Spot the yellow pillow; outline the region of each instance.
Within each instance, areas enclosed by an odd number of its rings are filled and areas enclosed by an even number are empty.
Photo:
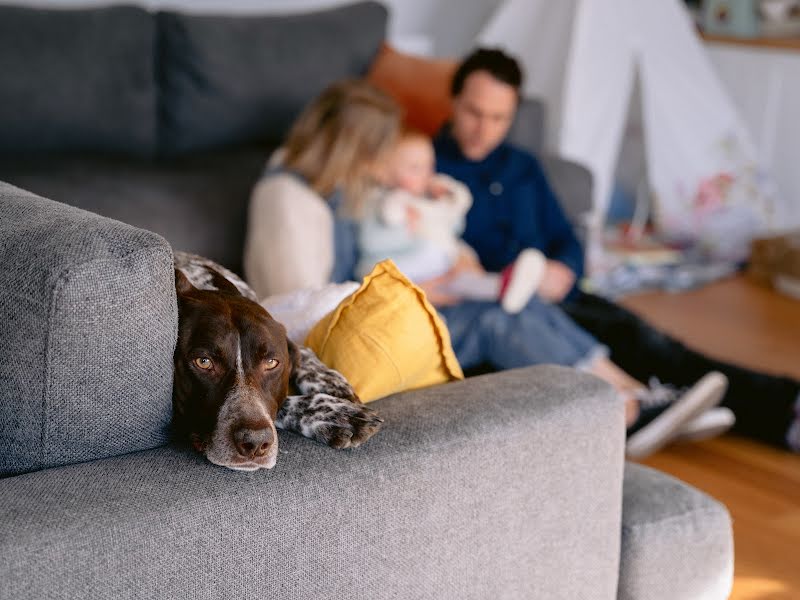
[[[341,302],[337,308],[316,324],[308,334],[306,345],[314,350],[326,365],[341,372],[349,381],[364,403],[396,392],[428,386],[463,378],[463,373],[453,351],[448,330],[421,289],[410,282],[397,268],[391,260],[385,260],[375,266],[372,272],[366,276],[360,288]]]

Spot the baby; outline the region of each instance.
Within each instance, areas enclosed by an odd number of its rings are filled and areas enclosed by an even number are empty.
[[[434,150],[429,137],[414,131],[405,131],[400,137],[384,176],[386,187],[379,190],[366,202],[359,225],[359,252],[361,259],[355,272],[360,278],[369,273],[377,262],[389,257],[412,281],[422,282],[436,278],[448,272],[464,254],[476,261],[474,251],[460,239],[465,226],[465,216],[473,201],[466,186],[448,176],[434,172],[435,160]],[[460,273],[450,280],[441,291],[467,299],[500,302],[508,313],[517,313],[528,303],[542,274],[545,264],[539,252],[524,249],[514,263],[499,273],[478,273],[471,271]]]

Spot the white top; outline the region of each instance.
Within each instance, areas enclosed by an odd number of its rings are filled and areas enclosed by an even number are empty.
[[[319,288],[328,283],[332,272],[334,262],[333,215],[327,201],[294,175],[287,173],[275,173],[263,177],[256,186],[251,196],[244,256],[245,277],[259,298],[285,293],[305,288]]]
[[[365,214],[359,230],[359,248],[361,256],[356,271],[360,277],[370,271],[375,263],[387,258],[393,259],[401,270],[414,281],[424,281],[442,274],[452,267],[465,245],[460,238],[465,226],[465,216],[472,203],[471,193],[464,184],[444,174],[436,174],[435,178],[438,184],[448,190],[448,194],[436,199],[417,196],[403,189],[393,189],[374,195],[366,200]],[[416,213],[417,219],[414,228],[409,220],[409,209]]]

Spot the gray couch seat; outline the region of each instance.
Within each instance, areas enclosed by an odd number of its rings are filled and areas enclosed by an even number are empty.
[[[359,450],[336,451],[292,434],[280,433],[280,456],[274,470],[246,474],[215,467],[188,450],[168,447],[22,475],[1,481],[0,502],[4,512],[0,542],[0,569],[4,582],[0,598],[69,597],[150,598],[233,597],[256,598],[527,598],[612,598],[616,593],[622,504],[623,410],[610,388],[592,376],[577,375],[557,367],[536,367],[501,373],[389,397],[372,404],[387,421],[383,430]]]

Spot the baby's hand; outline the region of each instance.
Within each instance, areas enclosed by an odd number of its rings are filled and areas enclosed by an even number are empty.
[[[428,186],[428,195],[432,198],[437,199],[448,196],[452,195],[450,188],[446,184],[439,180],[432,178]]]

